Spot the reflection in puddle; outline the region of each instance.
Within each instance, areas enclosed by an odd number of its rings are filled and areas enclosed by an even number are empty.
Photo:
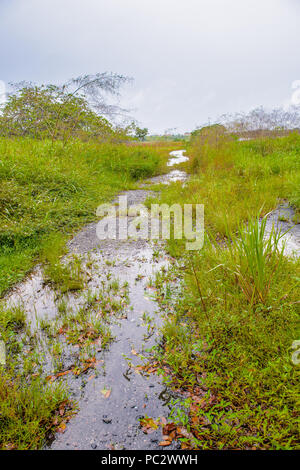
[[[179,150],[171,152],[170,153],[170,154],[172,158],[168,160],[167,166],[172,166],[185,162],[189,160],[189,157],[183,155],[184,152],[185,154],[185,150]]]
[[[285,256],[294,256],[298,258],[300,254],[300,224],[295,225],[292,221],[294,215],[294,211],[290,206],[284,205],[279,207],[268,215],[266,225],[266,235],[269,236],[274,226],[276,230],[280,230],[282,235],[283,235],[278,244],[279,249],[282,249],[284,246],[284,252]]]
[[[62,300],[56,291],[44,283],[42,267],[37,267],[27,279],[13,290],[6,300],[15,305],[21,304],[28,318],[39,329],[40,321],[47,318],[51,325],[60,314],[58,301],[64,300],[71,312],[76,312],[89,303],[89,299],[103,287],[117,279],[120,286],[128,285],[130,306],[125,306],[120,319],[110,318],[111,335],[116,339],[106,350],[97,349],[95,366],[93,372],[87,371],[86,378],[69,374],[65,376],[73,397],[79,404],[79,412],[68,424],[65,433],[57,435],[51,445],[51,449],[90,449],[93,442],[100,449],[107,449],[113,443],[121,448],[130,449],[157,449],[157,445],[140,430],[139,418],[146,415],[156,417],[168,416],[169,408],[165,406],[170,400],[168,392],[155,374],[144,376],[143,371],[138,369],[140,359],[137,354],[146,356],[148,350],[155,346],[159,338],[159,329],[162,325],[162,320],[158,305],[152,297],[149,282],[162,268],[167,269],[170,261],[163,251],[163,246],[144,240],[114,240],[108,239],[100,242],[96,235],[96,223],[92,223],[83,228],[69,243],[69,252],[78,255],[82,262],[82,269],[86,276],[85,288],[82,292],[65,294]],[[129,200],[129,204],[142,204],[152,192],[142,189],[125,192]],[[173,170],[169,174],[158,177],[162,183],[187,180],[185,171]],[[188,160],[181,151],[171,152],[170,166]],[[68,350],[64,349],[61,355],[65,368],[74,362],[73,355],[68,356]],[[105,398],[101,390],[111,389],[109,397]],[[148,321],[148,318],[153,319],[153,330]],[[83,313],[88,315],[89,307]]]

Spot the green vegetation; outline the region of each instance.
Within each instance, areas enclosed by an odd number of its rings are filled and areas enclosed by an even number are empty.
[[[80,308],[71,308],[68,296],[61,293],[58,297],[56,305],[57,314],[53,319],[37,318],[37,329],[33,327],[21,308],[6,308],[3,303],[0,308],[0,335],[6,346],[6,365],[0,365],[0,449],[36,449],[44,446],[50,433],[63,432],[67,423],[76,410],[76,404],[70,401],[66,383],[59,380],[69,374],[78,376],[94,369],[96,365],[96,351],[103,350],[113,339],[109,326],[113,316],[120,315],[128,302],[128,286],[120,286],[118,280],[109,276],[100,281],[101,287],[96,291],[87,291],[81,295]],[[86,266],[82,266],[81,271],[88,267],[88,262]],[[68,358],[72,357],[71,366]]]
[[[22,311],[8,310],[3,306],[0,313],[0,336],[7,348],[7,365],[0,370],[0,448],[5,449],[33,449],[42,447],[49,433],[65,428],[75,406],[69,402],[67,390],[60,384],[50,382],[67,373],[78,375],[95,366],[95,348],[105,348],[112,338],[107,322],[110,316],[120,311],[126,298],[116,299],[114,293],[116,281],[106,293],[99,293],[99,298],[89,298],[84,308],[76,313],[68,310],[68,299],[63,297],[64,293],[82,289],[86,283],[85,267],[77,256],[69,257],[67,261],[62,258],[66,253],[66,242],[74,232],[87,223],[96,219],[96,208],[122,190],[136,187],[138,179],[164,171],[168,153],[171,149],[165,145],[122,144],[87,142],[73,139],[67,142],[24,138],[15,139],[2,137],[0,143],[0,291],[3,296],[5,291],[23,278],[38,261],[43,263],[45,281],[52,284],[58,294],[58,318],[56,322],[45,319],[39,321],[43,339],[43,346],[30,328],[29,321]],[[78,346],[74,353],[77,360],[73,369],[64,371],[62,352],[73,345]],[[52,362],[51,369],[46,368],[44,346]],[[45,377],[47,369],[50,375]]]
[[[288,131],[280,125],[282,138],[273,138],[279,122],[257,109],[251,116],[235,122],[231,129],[220,125],[207,126],[192,133],[188,148],[189,162],[179,166],[190,170],[191,178],[187,184],[153,185],[148,187],[161,191],[159,202],[205,204],[205,247],[199,252],[184,252],[184,240],[169,240],[168,249],[178,261],[171,271],[163,271],[157,278],[161,302],[166,314],[163,344],[157,348],[156,354],[166,381],[185,397],[180,403],[174,403],[172,418],[179,425],[183,447],[201,449],[299,449],[299,425],[298,366],[291,361],[294,341],[299,339],[299,302],[297,295],[299,280],[299,260],[284,257],[280,243],[281,234],[273,230],[267,236],[264,216],[284,201],[294,207],[293,221],[299,220],[300,194],[300,174],[299,170],[300,136],[296,133],[284,136]],[[122,314],[129,301],[128,288],[108,273],[102,276],[99,290],[82,292],[93,269],[97,269],[91,259],[73,255],[66,258],[66,242],[74,232],[87,223],[95,220],[98,205],[111,200],[119,191],[137,188],[138,181],[165,172],[169,152],[179,146],[187,136],[173,135],[146,137],[148,131],[132,124],[126,128],[119,128],[108,120],[109,115],[119,110],[106,104],[102,93],[116,95],[125,78],[114,73],[79,77],[62,86],[21,86],[7,101],[0,116],[0,296],[24,277],[38,261],[42,263],[44,280],[55,289],[56,316],[37,318],[37,330],[31,328],[30,322],[21,308],[0,307],[0,337],[6,345],[7,361],[0,368],[0,449],[34,449],[43,447],[50,432],[63,431],[75,410],[60,379],[69,373],[78,376],[96,367],[96,351],[106,348],[113,338],[109,326],[112,317]],[[145,313],[143,319],[151,333],[154,327]],[[240,142],[238,136],[260,138]],[[255,123],[262,120],[264,125],[259,133]],[[72,356],[72,365],[64,362],[69,352]],[[72,308],[72,302],[79,301],[80,308]],[[133,142],[132,134],[137,139],[153,142]]]
[[[166,381],[184,396],[183,401],[174,403],[173,421],[187,428],[186,437],[182,439],[184,448],[209,449],[299,449],[299,367],[292,362],[292,344],[299,339],[299,260],[283,256],[279,243],[282,234],[274,231],[267,235],[264,220],[260,223],[258,218],[275,208],[281,201],[289,201],[299,212],[299,171],[300,137],[296,134],[276,139],[267,138],[244,142],[239,142],[223,135],[207,134],[193,137],[188,153],[191,157],[190,168],[193,174],[190,182],[182,189],[177,182],[163,190],[161,202],[174,203],[204,203],[206,236],[204,248],[198,252],[185,253],[183,241],[170,240],[169,251],[178,258],[178,267],[174,267],[173,280],[170,273],[164,274],[156,281],[160,291],[160,300],[167,316],[163,330],[164,344],[157,352]],[[175,292],[171,294],[183,274],[182,293],[174,303]]]
[[[13,378],[6,372],[0,374],[0,405],[1,421],[0,434],[1,450],[7,450],[16,449],[20,450],[29,449],[36,449],[40,447],[51,430],[54,430],[58,423],[62,421],[59,412],[59,408],[65,400],[67,405],[67,394],[61,386],[45,385],[38,379],[33,380],[29,385],[26,380],[21,380],[18,378]],[[57,411],[57,418],[54,417]]]
[[[0,237],[0,294],[16,282],[22,279],[38,259],[47,260],[54,257],[53,252],[57,251],[59,255],[63,254],[61,239],[88,222],[94,220],[97,206],[113,198],[114,194],[127,188],[133,188],[137,179],[158,174],[161,170],[161,154],[168,155],[169,148],[163,145],[158,147],[143,145],[85,143],[78,140],[72,140],[65,144],[61,142],[42,141],[31,139],[14,139],[1,138],[0,143],[0,218],[1,222]]]
[[[40,86],[30,83],[23,82],[11,85],[14,92],[9,94],[6,102],[0,106],[3,110],[0,114],[0,136],[11,137],[28,137],[36,139],[44,139],[59,140],[65,143],[74,137],[86,141],[91,140],[101,142],[109,141],[118,142],[130,139],[129,134],[132,126],[124,128],[113,125],[108,119],[112,115],[116,115],[124,111],[115,105],[107,104],[107,95],[118,96],[120,87],[130,79],[126,77],[112,73],[100,73],[93,75],[86,75],[75,78],[62,85],[44,84]]]
[[[280,202],[287,200],[299,212],[300,202],[300,173],[299,168],[300,138],[298,134],[291,134],[290,136],[276,139],[260,139],[244,142],[239,142],[225,135],[205,134],[204,139],[201,135],[192,140],[187,152],[190,157],[190,161],[186,166],[193,175],[189,184],[182,188],[179,182],[164,190],[163,201],[172,204],[176,202],[184,204],[186,202],[205,205],[205,229],[212,231],[215,237],[223,238],[228,231],[235,231],[241,222],[257,215],[259,211],[263,215],[276,208]]]
[[[47,384],[44,378],[37,373],[32,376],[32,368],[36,367],[37,357],[32,346],[34,339],[29,332],[29,326],[23,311],[19,308],[9,309],[1,307],[0,312],[0,325],[1,339],[6,343],[6,367],[0,365],[0,448],[5,450],[16,449],[34,449],[40,447],[49,432],[59,426],[61,422],[68,417],[70,404],[68,400],[66,391],[61,384]],[[20,358],[24,352],[24,360],[20,368]]]
[[[36,316],[37,326],[32,326],[21,308],[9,308],[3,303],[0,308],[0,338],[6,346],[6,365],[0,365],[0,449],[35,449],[43,447],[50,432],[63,431],[76,406],[69,401],[66,387],[58,379],[68,374],[81,375],[96,366],[96,350],[104,349],[113,339],[109,326],[111,317],[121,312],[128,301],[127,290],[109,277],[101,281],[100,292],[88,292],[78,310],[70,308],[70,295],[79,300],[87,292],[77,293],[87,285],[87,273],[93,266],[76,255],[66,257],[66,243],[72,234],[86,223],[96,220],[96,209],[101,203],[111,201],[115,194],[123,190],[136,187],[138,180],[164,172],[170,144],[141,144],[133,142],[132,133],[142,141],[148,132],[132,124],[125,128],[114,125],[107,118],[123,110],[106,103],[107,95],[118,95],[119,87],[129,79],[117,74],[105,73],[78,77],[61,86],[23,84],[17,85],[2,108],[0,118],[0,296],[28,273],[38,261],[42,263],[44,280],[55,289],[57,315],[52,319]],[[72,367],[64,362],[68,355],[72,354]]]

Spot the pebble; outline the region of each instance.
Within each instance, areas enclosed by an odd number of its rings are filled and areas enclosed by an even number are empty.
[[[110,418],[103,418],[103,422],[106,424],[110,424],[112,421],[112,419]]]

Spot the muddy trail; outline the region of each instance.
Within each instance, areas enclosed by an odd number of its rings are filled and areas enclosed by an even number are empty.
[[[96,222],[86,226],[69,242],[67,258],[77,256],[85,275],[84,288],[79,292],[69,292],[59,296],[56,290],[45,284],[43,269],[39,265],[26,280],[14,288],[6,300],[9,305],[20,305],[25,311],[32,328],[43,342],[44,338],[42,325],[56,323],[62,314],[62,300],[65,309],[86,315],[93,303],[98,304],[100,297],[104,310],[113,297],[119,307],[108,305],[110,336],[109,344],[104,348],[101,344],[93,350],[94,364],[87,362],[86,371],[77,375],[70,373],[79,357],[78,344],[69,345],[65,342],[59,359],[60,363],[53,365],[51,354],[44,353],[43,374],[54,374],[53,370],[63,370],[67,374],[62,378],[68,385],[71,400],[78,403],[78,411],[61,432],[53,435],[45,448],[50,449],[144,449],[162,449],[159,444],[163,437],[161,427],[148,433],[144,432],[140,423],[143,418],[168,419],[172,406],[172,400],[177,398],[164,384],[161,378],[143,367],[149,357],[151,348],[161,339],[160,328],[163,322],[162,313],[156,300],[153,280],[159,271],[168,269],[172,261],[165,253],[161,242],[153,242],[147,239],[108,239],[100,241],[96,234]],[[147,188],[148,183],[168,184],[174,181],[185,183],[189,176],[182,170],[172,169],[169,173],[150,179],[138,189],[124,192],[129,207],[143,203],[155,193]],[[285,237],[287,255],[300,248],[299,225],[292,228],[292,210],[283,206],[269,215],[268,228],[274,223],[284,231],[291,229]],[[171,152],[168,167],[188,160],[182,151]],[[180,448],[180,443],[173,441],[168,449]],[[94,319],[84,317],[85,323]],[[114,285],[113,290],[108,290],[108,285]],[[118,198],[111,202],[117,205]],[[96,315],[96,311],[92,310],[91,315]]]
[[[140,422],[142,417],[167,418],[170,412],[172,396],[157,375],[148,373],[142,369],[143,359],[160,338],[159,331],[162,320],[158,305],[154,298],[151,280],[162,269],[168,269],[169,260],[161,244],[142,239],[134,240],[99,240],[96,233],[96,223],[90,223],[69,242],[68,257],[75,255],[79,258],[86,275],[84,292],[64,294],[63,299],[68,308],[78,312],[87,302],[87,298],[92,296],[96,297],[98,288],[116,280],[122,303],[121,286],[127,285],[128,301],[124,303],[117,316],[110,318],[110,329],[113,340],[106,349],[96,349],[94,366],[84,374],[76,376],[69,374],[64,378],[68,384],[72,400],[78,403],[78,413],[70,420],[62,433],[56,433],[46,447],[48,449],[159,449],[159,443],[162,439],[161,427],[148,434],[143,432]],[[54,322],[59,315],[58,297],[56,291],[44,283],[42,267],[38,266],[28,278],[14,289],[7,300],[9,305],[19,305],[24,309],[33,329],[39,334],[43,322]],[[142,203],[155,192],[146,189],[145,183],[139,190],[125,191],[121,196],[127,196],[128,207]],[[160,184],[187,180],[187,173],[174,169],[167,174],[153,178],[146,183]],[[66,371],[73,366],[77,348],[65,344],[60,367]],[[168,165],[172,166],[187,160],[182,151],[172,152]],[[50,357],[46,353],[43,372],[53,374],[53,364]],[[174,449],[180,446],[175,441],[167,448]],[[117,204],[117,199],[111,203]]]

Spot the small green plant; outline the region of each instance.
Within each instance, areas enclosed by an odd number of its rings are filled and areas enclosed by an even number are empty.
[[[261,221],[257,218],[249,221],[247,225],[240,226],[237,235],[230,238],[227,247],[231,255],[233,264],[235,265],[235,272],[240,286],[250,305],[260,302],[265,303],[267,299],[271,287],[271,283],[276,281],[276,273],[281,267],[283,259],[284,248],[284,244],[280,248],[279,243],[284,234],[273,226],[269,234],[266,232],[266,220],[265,216]]]
[[[53,423],[55,411],[58,411],[60,404],[67,399],[67,395],[62,385],[45,385],[38,377],[29,383],[21,378],[12,377],[8,372],[0,370],[0,419],[1,423],[0,430],[0,449],[5,450],[16,449],[20,450],[31,449],[38,449],[43,445],[50,430],[56,428]]]

